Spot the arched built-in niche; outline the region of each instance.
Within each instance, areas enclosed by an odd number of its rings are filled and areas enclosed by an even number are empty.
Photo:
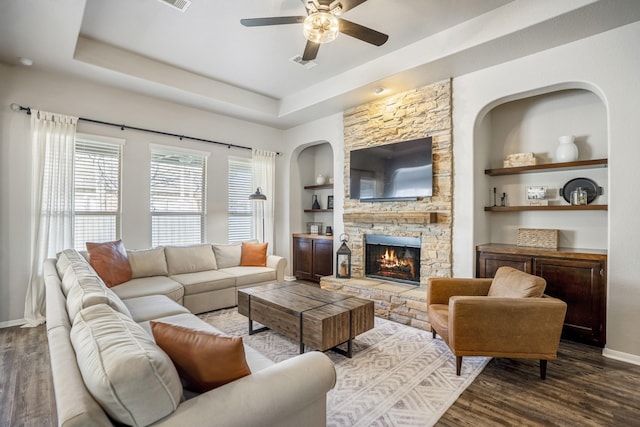
[[[321,210],[327,210],[328,206],[328,197],[334,195],[334,191],[332,187],[304,189],[307,187],[311,187],[316,185],[316,178],[320,173],[324,176],[326,186],[333,180],[334,175],[333,164],[333,150],[331,145],[327,142],[309,146],[301,150],[295,158],[300,183],[298,191],[300,192],[299,209],[302,213],[300,220],[297,224],[292,224],[292,233],[303,233],[307,232],[307,222],[314,222],[323,223],[322,234],[326,230],[326,226],[333,226],[333,212],[304,212],[312,209],[313,199],[313,195],[317,196]]]
[[[538,164],[555,162],[555,152],[560,135],[574,135],[579,149],[579,160],[604,159],[608,158],[607,117],[606,106],[599,96],[592,91],[580,88],[558,90],[495,103],[478,122],[474,133],[475,195],[475,243],[516,243],[518,228],[559,229],[559,246],[573,248],[607,249],[607,211],[542,211],[486,212],[483,207],[494,205],[493,188],[496,187],[498,205],[502,193],[506,193],[508,206],[519,206],[528,204],[525,193],[528,186],[546,186],[549,204],[568,204],[559,194],[559,189],[572,178],[585,177],[594,180],[605,192],[592,203],[606,205],[608,198],[608,168],[555,171],[489,177],[483,173],[485,169],[502,168],[505,157],[510,154],[534,152]]]

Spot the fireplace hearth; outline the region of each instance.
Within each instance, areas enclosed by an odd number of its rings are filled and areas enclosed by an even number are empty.
[[[367,234],[365,236],[365,277],[378,278],[418,286],[420,286],[420,250],[421,242],[419,237],[410,237]]]

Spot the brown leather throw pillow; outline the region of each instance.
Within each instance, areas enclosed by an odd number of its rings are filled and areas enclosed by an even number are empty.
[[[113,242],[98,243],[86,242],[86,246],[89,257],[89,263],[108,287],[112,287],[121,283],[128,281],[132,278],[132,272],[125,248],[121,240]]]
[[[185,387],[190,390],[202,393],[221,386],[235,380],[251,374],[250,368],[246,362],[242,338],[226,336],[213,332],[196,330],[180,326],[151,321],[150,325],[157,345],[168,354],[185,383]]]
[[[258,244],[243,242],[242,245],[240,266],[266,266],[267,253],[267,249],[268,243]]]

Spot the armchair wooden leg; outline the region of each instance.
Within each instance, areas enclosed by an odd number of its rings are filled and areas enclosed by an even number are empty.
[[[540,376],[542,380],[545,380],[546,378],[547,360],[542,360],[541,358],[540,363]]]
[[[432,326],[432,338],[435,339],[436,337],[436,332],[434,328]]]
[[[459,376],[460,376],[461,372],[462,360],[462,356],[456,356],[456,375]]]

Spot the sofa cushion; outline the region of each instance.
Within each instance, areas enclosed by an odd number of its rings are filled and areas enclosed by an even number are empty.
[[[200,331],[180,326],[151,321],[151,328],[156,342],[169,356],[174,363],[180,375],[185,381],[185,387],[196,392],[203,393],[248,375],[251,373],[246,361],[241,337],[232,337],[208,331]]]
[[[141,297],[127,299],[123,301],[131,314],[131,318],[137,323],[160,318],[167,316],[178,314],[190,313],[188,309],[169,298],[164,295],[150,295]]]
[[[276,272],[274,269],[267,267],[243,267],[239,266],[235,267],[226,268],[221,272],[234,276],[236,280],[236,286],[238,287],[270,281],[276,281]]]
[[[164,251],[164,247],[160,246],[152,249],[132,250],[127,250],[128,259],[131,266],[132,276],[131,278],[135,278],[157,276],[168,276],[168,269]]]
[[[203,245],[181,246],[169,246],[165,247],[165,254],[167,262],[169,275],[198,272],[217,269],[216,259],[210,244],[201,244]]]
[[[546,282],[544,278],[532,275],[521,271],[511,267],[503,266],[497,270],[489,289],[488,296],[493,297],[523,298],[530,297],[542,297],[546,286]]]
[[[201,272],[172,275],[171,278],[184,286],[184,295],[189,295],[228,288],[233,288],[236,284],[236,280],[234,276],[219,270],[210,270]]]
[[[240,265],[242,248],[241,244],[214,244],[212,246],[215,256],[218,268],[220,269],[223,268],[232,267]]]
[[[154,276],[134,279],[119,285],[113,287],[112,289],[122,300],[126,299],[154,295],[164,295],[177,302],[182,303],[184,292],[183,286],[179,283],[165,276]]]
[[[65,249],[57,254],[56,268],[59,276],[62,278],[67,270],[68,267],[74,263],[84,263],[86,262],[84,258],[79,252],[74,249]]]
[[[267,252],[268,243],[258,244],[243,242],[241,252],[241,259],[240,266],[266,266]]]
[[[92,395],[112,418],[121,423],[134,426],[146,426],[172,413],[179,405],[182,395],[182,388],[179,376],[171,360],[153,341],[140,325],[106,305],[100,304],[82,310],[75,320],[70,333],[71,340],[85,385]]]
[[[103,304],[107,304],[117,311],[131,318],[129,310],[117,295],[103,283],[101,279],[95,274],[86,274],[80,273],[76,275],[76,282],[69,291],[66,300],[67,310],[70,320],[73,321],[78,313],[83,309],[94,305]]]
[[[111,287],[130,280],[132,276],[131,267],[128,260],[126,251],[121,240],[113,242],[96,243],[86,242],[86,246],[89,256],[89,262],[108,287]]]

